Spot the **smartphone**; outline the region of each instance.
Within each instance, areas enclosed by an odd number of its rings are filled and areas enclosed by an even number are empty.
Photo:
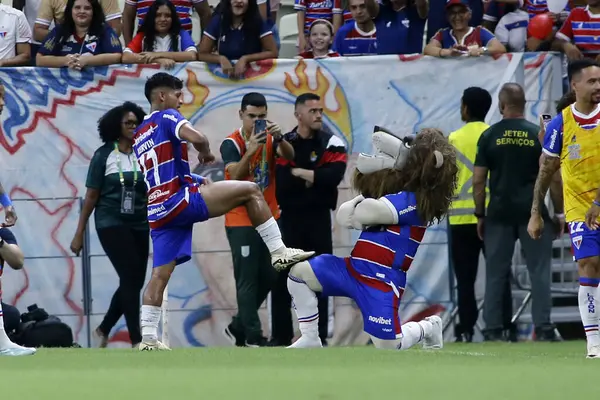
[[[254,131],[255,135],[263,134],[266,130],[267,126],[267,121],[264,119],[256,119],[254,123]]]
[[[542,121],[543,125],[544,123],[544,128],[546,128],[549,123],[552,119],[552,116],[549,114],[543,114],[541,115]]]
[[[257,119],[254,123],[254,135],[258,136],[266,141],[267,137],[267,120],[265,119]]]

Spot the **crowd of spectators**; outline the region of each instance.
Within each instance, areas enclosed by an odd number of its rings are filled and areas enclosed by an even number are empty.
[[[214,7],[209,6],[208,0],[126,0],[122,11],[117,0],[13,0],[13,6],[0,5],[0,26],[4,27],[0,43],[0,66],[38,65],[48,67],[66,67],[79,70],[88,66],[141,63],[147,64],[156,63],[170,69],[175,63],[197,60],[220,65],[224,73],[232,77],[241,76],[250,62],[278,58],[280,46],[277,24],[278,0],[223,0]],[[569,60],[588,56],[597,57],[600,46],[593,23],[600,21],[600,0],[582,0],[585,4],[568,4],[563,12],[556,14],[549,11],[545,0],[295,0],[298,29],[297,53],[300,58],[313,58],[420,53],[435,57],[475,57],[511,52],[556,50],[564,52]],[[541,14],[548,14],[554,23],[553,32],[544,38],[528,36],[529,19]],[[191,36],[193,11],[198,14],[202,32],[200,42],[195,44]],[[134,28],[136,17],[138,21],[137,33]]]

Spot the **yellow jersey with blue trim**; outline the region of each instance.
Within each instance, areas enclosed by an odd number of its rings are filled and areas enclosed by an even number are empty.
[[[543,150],[547,156],[560,157],[561,172],[563,183],[564,205],[567,222],[580,222],[585,221],[585,215],[594,199],[600,183],[600,105],[591,113],[586,115],[578,112],[573,104],[554,117],[546,128]]]

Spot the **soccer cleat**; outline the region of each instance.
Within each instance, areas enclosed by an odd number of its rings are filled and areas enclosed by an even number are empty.
[[[19,346],[15,344],[13,347],[6,348],[0,350],[0,356],[24,356],[33,355],[37,352],[35,348],[31,348]]]
[[[591,359],[595,358],[596,359],[600,359],[600,345],[596,345],[590,346],[588,344],[587,357],[585,358]]]
[[[272,257],[272,264],[274,268],[278,271],[282,271],[291,266],[302,261],[306,260],[314,255],[316,253],[313,251],[307,251],[291,248],[284,248],[283,250],[273,254]]]
[[[436,315],[428,317],[424,319],[428,321],[432,324],[432,331],[429,337],[425,337],[423,343],[423,349],[439,349],[443,348],[443,327],[442,320],[439,316]]]
[[[306,336],[307,335],[302,335],[299,339],[290,346],[286,347],[289,348],[323,348],[322,343],[319,337],[318,336],[314,337]]]
[[[149,351],[164,350],[168,351],[172,350],[170,348],[159,341],[153,342],[146,342],[142,341],[139,345],[139,347],[138,347],[140,351]]]

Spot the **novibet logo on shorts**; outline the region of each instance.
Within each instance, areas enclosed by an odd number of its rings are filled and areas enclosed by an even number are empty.
[[[392,324],[392,320],[381,317],[377,317],[369,316],[369,321],[377,324],[386,325],[390,325]]]

